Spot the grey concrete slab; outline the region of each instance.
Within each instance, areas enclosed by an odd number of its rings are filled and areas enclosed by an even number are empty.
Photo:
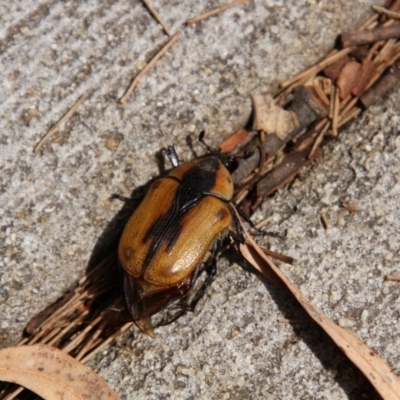
[[[64,293],[83,275],[97,242],[122,205],[108,200],[111,193],[129,194],[158,173],[154,155],[162,146],[174,143],[183,161],[192,158],[184,139],[205,129],[212,145],[245,124],[251,113],[249,93],[273,93],[277,84],[315,62],[331,48],[338,33],[354,28],[370,14],[371,1],[252,1],[188,29],[182,22],[221,3],[215,1],[183,2],[153,1],[172,31],[182,29],[181,38],[142,81],[123,109],[115,104],[132,78],[167,37],[139,1],[20,1],[0,4],[1,97],[0,104],[0,228],[0,347],[15,343],[28,320]],[[297,265],[281,267],[327,315],[363,340],[400,373],[399,284],[382,281],[386,273],[400,273],[399,250],[400,139],[398,135],[400,96],[397,90],[342,131],[339,140],[331,143],[303,181],[282,190],[266,202],[254,218],[259,220],[270,214],[274,218],[268,229],[288,233],[285,240],[265,238],[273,249],[297,258]],[[132,328],[89,363],[125,399],[316,399],[375,398],[370,385],[321,331],[312,324],[291,324],[280,322],[281,318],[304,318],[304,312],[287,295],[222,258],[216,280],[194,314],[186,315],[172,325],[158,329],[154,341]],[[40,156],[31,151],[50,126],[56,122],[84,91],[91,96],[60,130],[58,142],[46,147]],[[357,205],[357,212],[351,215],[340,207],[340,198]],[[325,231],[319,216],[321,209],[329,216],[330,228]]]

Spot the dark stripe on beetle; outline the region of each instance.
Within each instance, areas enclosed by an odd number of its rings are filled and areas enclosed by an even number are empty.
[[[215,186],[216,174],[219,168],[219,161],[215,158],[211,157],[203,160],[184,174],[180,180],[176,179],[180,184],[177,189],[175,196],[170,207],[166,213],[158,217],[149,228],[143,238],[143,244],[147,245],[148,240],[153,239],[143,263],[142,275],[164,243],[167,242],[166,252],[170,252],[182,233],[183,227],[182,221],[186,213],[206,195],[208,195],[211,189]]]
[[[148,240],[152,240],[152,242],[148,248],[149,249],[143,262],[142,275],[164,243],[167,243],[166,251],[170,251],[181,235],[183,227],[182,221],[187,211],[201,200],[203,195],[197,191],[180,185],[177,190],[173,201],[170,207],[166,213],[158,217],[148,229],[143,239],[143,243],[147,245]]]

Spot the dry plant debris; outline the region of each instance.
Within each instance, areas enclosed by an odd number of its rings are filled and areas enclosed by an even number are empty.
[[[399,281],[400,283],[400,276],[396,275],[387,275],[385,278],[386,281]]]
[[[168,36],[172,36],[172,34],[170,30],[164,21],[161,16],[157,11],[152,4],[153,3],[149,0],[143,0],[144,3],[147,7],[156,20],[158,21],[163,28],[165,32]]]
[[[321,149],[326,136],[338,136],[338,129],[381,98],[400,81],[400,54],[399,25],[390,15],[380,13],[372,16],[354,32],[341,35],[343,44],[350,47],[334,49],[320,62],[281,84],[283,91],[274,97],[275,104],[291,115],[291,119],[296,123],[295,127],[277,131],[273,126],[276,117],[259,101],[253,102],[255,118],[263,123],[256,122],[254,128],[261,131],[250,139],[240,130],[240,136],[247,142],[234,141],[233,136],[219,146],[223,152],[232,152],[240,156],[239,166],[233,175],[237,187],[235,201],[250,215],[262,202],[266,197],[298,175],[304,167],[322,154]],[[396,13],[400,10],[400,1],[396,0],[391,5],[389,11]],[[364,39],[362,44],[357,45],[360,36],[369,38],[367,46]],[[245,153],[254,155],[251,157],[242,157]],[[390,32],[390,38],[387,33],[380,32]]]
[[[104,380],[89,368],[64,352],[52,346],[40,344],[29,346],[20,346],[8,348],[0,350],[0,380],[3,381],[16,383],[31,390],[38,395],[46,399],[57,400],[67,400],[102,399],[118,400],[120,398],[109,387]]]
[[[119,105],[123,105],[128,99],[137,85],[141,78],[154,66],[158,59],[160,59],[176,41],[179,38],[180,32],[175,33],[161,49],[151,60],[140,72],[132,81],[125,93],[118,102]]]
[[[327,134],[337,136],[339,128],[363,110],[379,100],[400,78],[398,60],[400,56],[400,44],[395,20],[400,9],[400,1],[396,0],[391,5],[388,13],[380,10],[363,24],[357,31],[343,36],[342,43],[351,47],[335,49],[316,65],[281,84],[283,90],[274,99],[274,103],[258,96],[253,99],[256,117],[254,131],[241,130],[220,145],[222,152],[240,155],[249,154],[253,156],[240,159],[239,167],[233,176],[237,187],[235,196],[236,202],[245,212],[252,213],[267,196],[297,176],[302,169],[322,154],[321,147]],[[28,337],[22,340],[19,345],[50,345],[59,348],[73,356],[76,360],[86,361],[132,324],[126,318],[115,282],[107,277],[115,265],[114,254],[98,265],[81,280],[73,291],[33,319],[27,326]],[[328,319],[315,307],[306,298],[265,255],[269,250],[259,248],[246,232],[246,243],[240,246],[241,254],[267,278],[292,293],[314,321],[318,323],[348,357],[366,376],[385,399],[399,399],[400,387],[399,378],[393,374],[387,364],[363,343]],[[119,103],[124,104],[140,79],[171,46],[177,39],[180,33],[175,33],[164,47],[136,77]],[[73,108],[46,135],[43,142],[72,114],[85,98],[81,98]],[[0,398],[8,393],[8,399],[12,398],[22,389],[0,387]],[[288,119],[283,125],[278,123],[275,113],[278,109]],[[22,346],[22,359],[31,351],[33,347]],[[386,280],[400,280],[397,276],[387,275]],[[353,212],[351,206],[342,201],[342,206]],[[233,2],[230,7],[245,2]],[[15,379],[20,384],[24,381]],[[290,262],[290,258],[282,260]]]
[[[187,21],[187,25],[192,25],[200,21],[218,14],[232,8],[242,4],[248,1],[249,0],[238,0],[231,3],[218,7],[215,9],[201,15],[193,18]]]
[[[57,123],[52,126],[35,147],[33,151],[35,152],[33,153],[39,153],[42,148],[45,144],[50,138],[52,136],[59,130],[60,126],[70,118],[77,110],[80,105],[86,100],[88,96],[87,93],[83,93],[74,104],[64,115]]]
[[[148,0],[144,0],[144,2],[147,7],[156,20],[160,23],[167,35],[172,36],[169,40],[161,49],[151,60],[139,73],[132,81],[128,88],[122,97],[118,100],[118,105],[122,106],[128,99],[131,95],[140,80],[154,65],[169,49],[178,38],[181,33],[177,32],[173,35],[163,20],[161,16],[155,9],[151,2]],[[218,8],[187,21],[187,25],[191,25],[199,21],[215,15],[220,13],[228,9],[239,5],[244,3],[249,0],[238,0],[224,6],[218,7]]]
[[[336,344],[345,354],[363,373],[382,397],[384,399],[400,399],[400,378],[393,374],[389,366],[371,349],[357,338],[336,324],[328,318],[304,296],[300,289],[291,282],[282,272],[264,253],[258,246],[248,233],[245,233],[246,237],[246,243],[239,246],[242,254],[252,266],[258,270],[269,279],[270,275],[276,275],[273,280],[279,280],[296,299],[308,314],[331,338]]]

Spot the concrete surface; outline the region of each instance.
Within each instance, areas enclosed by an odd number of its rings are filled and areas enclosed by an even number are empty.
[[[313,63],[330,49],[338,33],[354,28],[370,14],[371,0],[341,1],[252,1],[187,29],[182,22],[224,2],[212,1],[153,1],[172,31],[182,29],[181,38],[140,84],[123,109],[115,106],[131,79],[167,37],[140,1],[38,1],[22,0],[0,4],[1,99],[0,104],[0,222],[0,347],[16,343],[27,321],[65,292],[83,274],[98,240],[122,205],[108,200],[112,192],[126,195],[158,173],[154,155],[162,146],[174,143],[181,158],[187,161],[192,156],[185,143],[187,133],[195,137],[204,128],[209,141],[214,144],[246,123],[250,113],[249,93],[273,93],[278,83]],[[385,273],[400,274],[399,253],[400,139],[398,135],[400,96],[398,89],[341,132],[339,140],[326,147],[324,158],[314,165],[304,180],[286,188],[265,203],[254,220],[273,215],[273,222],[267,229],[288,233],[285,240],[264,238],[276,251],[296,257],[298,265],[281,267],[327,315],[366,342],[400,374],[399,283],[382,281]],[[157,330],[154,341],[131,329],[89,363],[125,399],[342,399],[377,398],[367,381],[315,325],[308,323],[292,324],[281,322],[282,318],[304,318],[304,312],[285,294],[222,258],[217,278],[194,314],[187,315],[171,325]],[[86,90],[91,96],[59,131],[58,142],[45,147],[42,156],[31,152],[42,136]],[[357,206],[354,215],[340,207],[340,198]],[[318,215],[323,209],[330,219],[330,228],[325,230]]]

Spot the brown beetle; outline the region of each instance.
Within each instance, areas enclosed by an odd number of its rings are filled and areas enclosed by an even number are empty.
[[[204,265],[204,261],[216,242],[231,226],[236,217],[232,210],[230,202],[233,195],[233,183],[230,173],[219,157],[211,155],[180,165],[173,147],[169,147],[167,151],[173,167],[169,174],[156,180],[150,187],[146,195],[127,223],[120,239],[118,251],[119,262],[122,270],[122,285],[124,301],[132,319],[145,333],[154,336],[150,316],[159,311],[170,303],[186,295],[192,287]],[[209,284],[216,271],[213,267],[204,284]]]

